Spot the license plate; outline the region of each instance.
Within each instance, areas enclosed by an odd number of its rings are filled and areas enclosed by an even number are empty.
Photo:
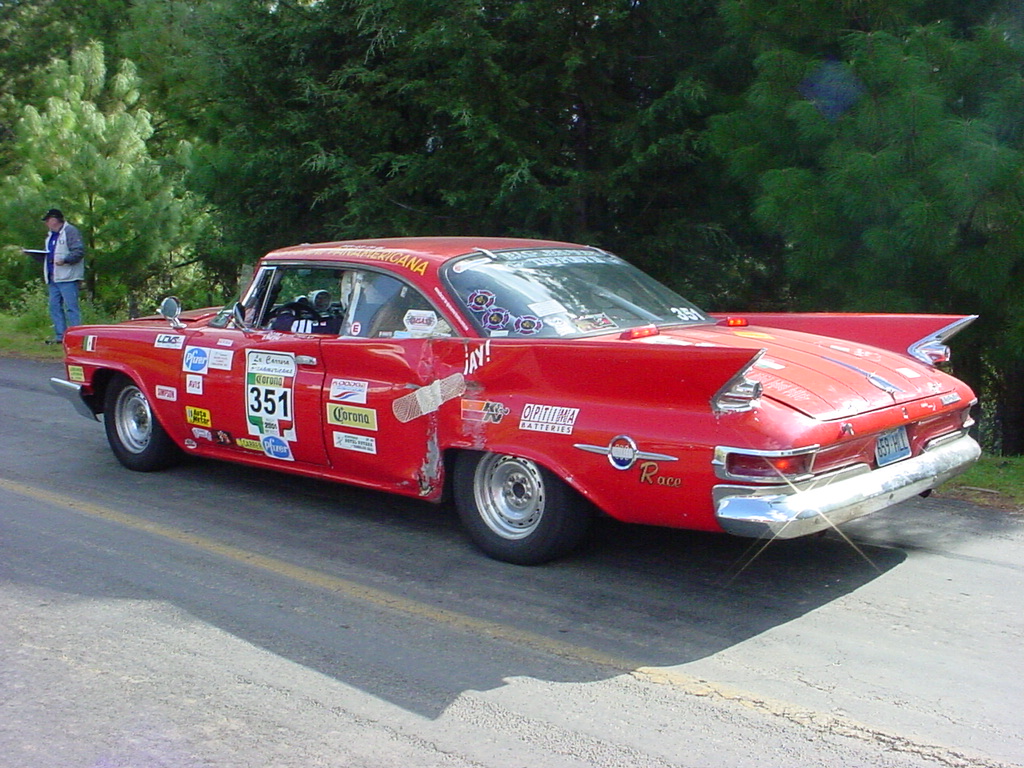
[[[876,459],[878,466],[884,466],[908,457],[912,454],[907,435],[906,427],[900,427],[880,434],[876,443]]]

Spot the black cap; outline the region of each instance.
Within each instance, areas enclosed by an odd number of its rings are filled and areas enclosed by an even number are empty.
[[[64,216],[61,210],[55,208],[47,211],[47,213],[42,217],[42,221],[45,221],[51,218],[56,218],[60,220],[60,221],[64,221]]]

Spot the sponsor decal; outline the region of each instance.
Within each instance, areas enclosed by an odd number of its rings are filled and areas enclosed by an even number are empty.
[[[467,350],[467,356],[463,372],[466,377],[470,375],[490,361],[491,357],[491,343],[489,338],[479,346],[472,349]]]
[[[154,348],[171,349],[175,349],[179,350],[183,347],[186,337],[180,334],[168,333],[161,333],[156,336],[154,344]]]
[[[229,338],[219,338],[217,341],[217,345],[223,347],[231,347],[233,344],[233,340]]]
[[[266,456],[279,460],[294,461],[289,443],[280,437],[273,435],[264,435],[261,440],[262,447]]]
[[[193,449],[197,448],[197,443],[194,439],[190,438],[186,438],[184,442],[185,447],[189,449]]]
[[[228,446],[232,445],[232,438],[229,432],[222,430],[216,430],[213,434],[214,441],[221,445]]]
[[[657,463],[653,461],[645,461],[640,464],[640,471],[639,482],[647,484],[654,484],[665,487],[678,488],[682,487],[682,478],[664,475],[659,474],[660,469]]]
[[[361,403],[365,404],[367,400],[368,386],[369,386],[367,381],[334,378],[331,382],[329,399],[352,403]]]
[[[183,359],[183,371],[199,374],[205,374],[209,366],[209,352],[206,348],[189,346],[185,348]]]
[[[943,406],[947,406],[958,402],[961,400],[961,396],[957,393],[953,392],[942,395],[940,399]]]
[[[495,304],[496,296],[493,292],[483,289],[477,289],[470,293],[466,300],[466,304],[472,311],[481,312],[488,310]]]
[[[97,339],[97,336],[93,335],[86,335],[83,339],[82,347],[83,351],[90,352],[95,351]]]
[[[905,367],[897,368],[895,370],[906,378],[911,379],[918,378],[922,375],[915,370]]]
[[[376,438],[369,436],[359,435],[341,432],[333,432],[333,443],[335,448],[370,454],[377,454],[377,449]]]
[[[376,409],[365,408],[337,403],[327,403],[327,422],[333,425],[359,428],[374,431],[378,430],[377,413]]]
[[[169,401],[177,401],[177,388],[163,385],[157,385],[155,388],[155,395],[157,399]]]
[[[639,458],[650,461],[678,461],[677,457],[669,455],[643,451],[639,450],[636,443],[630,436],[620,435],[612,438],[607,446],[602,446],[586,444],[575,444],[574,448],[597,454],[606,455],[614,468],[621,470],[629,470]]]
[[[520,421],[519,428],[523,430],[564,434],[572,434],[575,422],[580,409],[567,407],[537,404],[525,404]]]
[[[295,358],[292,353],[270,352],[255,350],[247,350],[246,372],[256,374],[260,373],[288,377],[293,377],[295,373]]]
[[[403,324],[406,331],[416,334],[429,334],[433,332],[438,324],[438,318],[436,313],[431,310],[419,310],[409,309],[403,317]]]
[[[255,350],[246,350],[246,415],[249,434],[253,436],[276,435],[287,441],[295,440],[295,428],[293,408],[296,362],[293,354]]]
[[[208,429],[197,427],[193,427],[192,432],[193,436],[197,439],[201,439],[209,441],[212,441],[213,437],[212,432]]]
[[[416,274],[424,275],[428,266],[428,261],[401,251],[363,247],[345,247],[338,249],[338,253],[344,257],[362,258],[370,260],[381,261],[405,267]]]
[[[734,334],[741,337],[756,339],[772,339],[775,337],[766,333],[754,331],[734,331]]]
[[[240,447],[249,450],[258,451],[262,451],[263,449],[261,442],[257,440],[249,438],[239,438],[234,441]]]
[[[209,363],[209,369],[226,370],[231,370],[233,359],[233,351],[222,349],[209,349],[210,356]]]
[[[203,427],[209,428],[212,423],[211,414],[209,410],[191,406],[186,406],[186,419],[187,423]]]
[[[484,328],[491,331],[503,330],[512,317],[509,311],[502,307],[491,307],[482,314],[480,320]]]
[[[84,367],[77,365],[68,365],[67,368],[69,380],[75,382],[85,382],[86,378],[84,372]]]
[[[536,316],[524,315],[515,319],[513,326],[514,331],[522,335],[533,335],[540,332],[543,328],[544,324],[542,320]]]
[[[579,317],[574,321],[579,331],[584,332],[596,330],[605,330],[619,327],[606,313],[598,313]]]
[[[497,424],[509,413],[509,408],[499,402],[463,399],[461,403],[462,418],[467,421],[476,422],[492,423]]]
[[[204,381],[204,376],[193,374],[186,374],[186,389],[187,393],[197,395],[202,395],[204,391],[203,383]]]

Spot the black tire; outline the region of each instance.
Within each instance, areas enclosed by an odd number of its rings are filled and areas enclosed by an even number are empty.
[[[109,383],[106,390],[104,404],[104,422],[107,439],[116,458],[128,469],[145,472],[163,469],[178,463],[182,459],[182,454],[155,417],[146,396],[133,380],[119,373]]]
[[[528,459],[508,455],[467,451],[458,455],[454,470],[454,494],[457,511],[471,539],[484,553],[495,559],[519,565],[537,565],[565,555],[577,547],[588,530],[592,517],[591,505],[573,489],[547,469]]]

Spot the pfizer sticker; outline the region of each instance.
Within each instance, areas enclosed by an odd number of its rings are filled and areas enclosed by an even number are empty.
[[[289,443],[280,437],[275,435],[265,435],[261,438],[261,442],[264,452],[268,457],[280,460],[290,461],[294,460]]]
[[[205,374],[209,368],[210,355],[208,348],[188,346],[185,350],[183,357],[183,370],[190,373],[201,374]]]

